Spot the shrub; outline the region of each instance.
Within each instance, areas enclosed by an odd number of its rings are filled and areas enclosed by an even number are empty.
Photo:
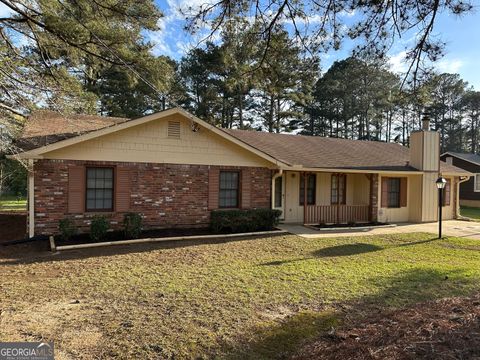
[[[140,214],[136,213],[126,213],[124,216],[124,220],[123,220],[125,236],[128,237],[133,238],[137,238],[140,236],[142,229],[142,218]]]
[[[104,216],[99,216],[97,215],[92,218],[90,228],[90,238],[94,241],[98,241],[102,240],[105,236],[109,228],[109,224],[107,218]]]
[[[281,214],[281,210],[263,209],[249,209],[247,210],[216,210],[211,212],[211,229],[215,232],[229,232],[234,233],[258,231],[271,230],[277,225]]]
[[[61,234],[61,236],[64,240],[68,240],[69,239],[77,233],[77,228],[75,224],[72,220],[68,218],[64,218],[59,221],[59,230]]]

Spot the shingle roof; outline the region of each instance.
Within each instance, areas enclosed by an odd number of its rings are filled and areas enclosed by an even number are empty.
[[[16,142],[17,146],[25,151],[40,147],[82,134],[110,126],[127,121],[129,119],[117,117],[110,117],[91,115],[76,114],[65,116],[57,112],[46,110],[40,110],[31,114],[27,119],[21,136]]]
[[[409,165],[410,150],[400,144],[375,141],[366,141],[310,136],[268,133],[264,132],[226,129],[227,133],[255,148],[277,159],[290,165],[298,165],[308,168],[327,168],[361,170],[408,171],[418,170]],[[448,164],[441,162],[441,172],[455,172],[465,173],[465,171]]]
[[[450,155],[464,160],[475,164],[480,165],[480,155],[469,153],[461,153],[449,151],[442,155]]]
[[[362,170],[407,171],[415,171],[418,170],[409,165],[409,149],[399,144],[374,141],[366,141],[310,136],[268,133],[255,131],[221,129],[221,130],[253,148],[279,161],[292,166],[296,165],[308,168],[318,168]],[[40,147],[80,135],[128,121],[129,119],[124,118],[87,115],[71,115],[67,117],[52,111],[41,110],[34,113],[28,118],[21,138],[17,140],[17,145],[25,151]],[[445,173],[452,173],[469,174],[466,171],[441,161],[441,171]]]

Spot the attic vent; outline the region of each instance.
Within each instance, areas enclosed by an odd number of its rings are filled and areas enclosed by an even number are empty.
[[[180,122],[174,121],[168,121],[168,125],[167,136],[171,138],[180,138]]]

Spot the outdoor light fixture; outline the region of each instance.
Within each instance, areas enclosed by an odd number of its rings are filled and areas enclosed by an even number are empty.
[[[439,211],[438,210],[439,218],[439,239],[443,238],[442,237],[442,215],[443,195],[443,190],[445,187],[447,182],[444,178],[440,176],[436,181],[436,185],[438,189],[439,194],[438,199],[439,199],[438,203]]]

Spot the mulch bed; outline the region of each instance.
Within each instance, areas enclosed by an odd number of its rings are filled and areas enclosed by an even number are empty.
[[[363,227],[367,227],[382,226],[389,225],[386,223],[374,222],[371,222],[367,223],[359,223],[343,224],[345,223],[339,224],[331,224],[311,225],[311,226],[316,229],[340,228]]]
[[[418,304],[410,308],[387,312],[371,313],[367,320],[356,322],[336,331],[332,331],[315,342],[305,347],[294,359],[354,359],[358,360],[371,359],[480,359],[480,295],[469,298],[452,298]]]
[[[159,229],[144,230],[138,238],[139,239],[157,238],[176,237],[190,236],[213,235],[225,235],[225,232],[221,233],[212,232],[211,228],[205,227],[200,228],[181,228]],[[82,244],[94,242],[87,233],[83,234],[78,234],[67,240],[62,239],[60,235],[55,237],[55,242],[57,246]],[[129,240],[133,238],[126,237],[123,231],[112,231],[107,233],[102,242],[107,242],[125,240]]]
[[[26,237],[27,223],[27,213],[9,212],[0,213],[0,243],[16,240],[21,240]]]

